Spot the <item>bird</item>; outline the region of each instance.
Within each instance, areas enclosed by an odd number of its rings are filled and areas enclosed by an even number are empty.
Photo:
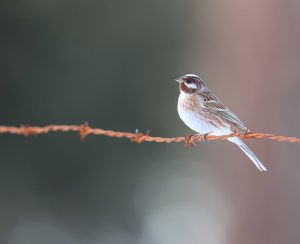
[[[177,108],[180,119],[191,129],[204,137],[208,135],[218,136],[229,135],[233,133],[240,133],[244,134],[250,131],[247,128],[236,115],[232,112],[211,92],[209,90],[205,82],[198,75],[192,74],[188,74],[175,79],[179,84],[180,94],[178,100]],[[238,137],[228,137],[227,140],[237,145],[250,159],[261,172],[268,170],[266,168],[262,163],[244,142]]]

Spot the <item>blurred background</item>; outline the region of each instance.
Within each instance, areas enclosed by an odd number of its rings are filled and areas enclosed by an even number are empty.
[[[134,132],[137,128],[143,132],[150,130],[152,135],[171,136],[185,135],[191,132],[178,117],[176,108],[179,91],[174,79],[187,73],[200,74],[212,91],[253,131],[299,137],[300,47],[300,2],[292,0],[282,1],[278,0],[178,1],[163,0],[95,1],[7,1],[0,3],[0,61],[1,65],[0,98],[0,125],[15,125],[80,124],[86,121],[93,127]],[[89,136],[83,144],[77,134],[54,134],[28,138],[8,135],[0,135],[0,243],[9,244],[61,243],[68,244],[111,244],[252,243],[300,243],[300,178],[299,145],[262,140],[248,140],[247,143],[268,168],[268,173],[260,173],[239,149],[232,144],[221,141],[202,143],[199,147],[185,149],[182,144],[161,144],[149,143],[135,144],[124,139]]]

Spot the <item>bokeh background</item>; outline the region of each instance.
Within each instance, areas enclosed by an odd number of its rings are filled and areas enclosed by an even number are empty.
[[[198,73],[206,80],[209,87],[226,105],[232,109],[251,130],[299,137],[300,47],[300,1],[261,0],[195,1],[148,0],[54,1],[3,1],[0,5],[0,71],[0,125],[15,125],[80,124],[86,121],[93,127],[134,132],[137,128],[142,131],[150,130],[152,135],[167,136],[185,135],[192,132],[180,121],[176,110],[178,91],[174,78],[187,73]],[[270,171],[264,174],[259,172],[239,149],[232,144],[219,141],[202,144],[196,148],[186,149],[180,144],[133,143],[123,139],[89,136],[84,143],[79,140],[78,135],[58,133],[29,138],[7,135],[0,135],[0,243],[9,244],[61,243],[68,244],[107,244],[256,243],[300,243],[300,178],[299,145],[261,140],[246,141]]]

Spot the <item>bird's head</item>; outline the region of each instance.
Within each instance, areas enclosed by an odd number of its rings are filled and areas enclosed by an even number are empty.
[[[180,91],[185,93],[188,94],[200,93],[205,91],[206,90],[206,86],[204,82],[199,76],[192,74],[189,74],[185,75],[176,79],[175,80],[179,83],[179,87]]]

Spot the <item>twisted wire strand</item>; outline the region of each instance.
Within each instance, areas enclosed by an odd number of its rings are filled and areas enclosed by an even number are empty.
[[[233,133],[228,135],[220,136],[207,135],[204,137],[201,135],[195,134],[197,135],[192,136],[187,139],[187,137],[158,137],[150,136],[147,132],[146,134],[138,132],[134,133],[128,132],[123,132],[90,127],[87,123],[80,125],[58,125],[36,126],[22,125],[18,127],[12,126],[0,126],[0,134],[13,134],[17,135],[30,136],[43,134],[47,134],[51,132],[77,132],[82,140],[88,135],[99,135],[118,138],[126,138],[137,143],[147,142],[166,143],[183,142],[183,141],[187,144],[191,144],[205,140],[225,140],[230,137],[238,137],[244,139],[248,139],[252,138],[257,139],[268,139],[276,141],[283,142],[300,143],[300,138],[281,136],[270,134],[249,132],[245,134]]]

